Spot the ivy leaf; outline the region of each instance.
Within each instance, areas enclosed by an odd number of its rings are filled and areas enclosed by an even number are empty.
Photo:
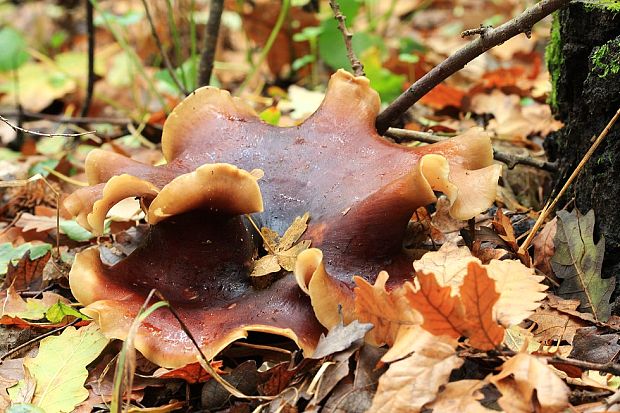
[[[269,228],[265,227],[261,228],[261,235],[263,239],[264,245],[269,254],[256,261],[251,276],[258,277],[277,272],[283,269],[287,271],[293,271],[296,259],[299,254],[310,246],[310,240],[305,240],[295,244],[307,229],[307,222],[309,219],[309,213],[305,213],[302,217],[296,217],[292,224],[286,231],[281,238],[277,233]]]
[[[579,311],[592,313],[597,321],[606,321],[611,313],[611,307],[609,301],[615,285],[615,277],[604,279],[600,276],[605,249],[605,243],[602,235],[597,245],[594,241],[594,235],[595,219],[593,210],[583,216],[576,208],[573,212],[559,211],[558,216],[557,232],[554,240],[556,251],[551,261],[551,266],[557,277],[563,280],[559,290],[559,296],[568,299],[578,299],[581,303]]]
[[[88,376],[87,365],[97,358],[109,341],[94,323],[79,329],[72,327],[67,327],[60,336],[52,336],[45,338],[41,341],[39,352],[35,358],[26,358],[24,364],[37,384],[32,404],[42,409],[47,413],[72,412],[77,405],[88,398],[89,392],[83,385]]]

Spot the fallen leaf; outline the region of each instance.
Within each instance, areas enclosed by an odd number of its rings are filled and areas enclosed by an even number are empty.
[[[507,412],[527,412],[538,411],[542,413],[548,413],[563,412],[568,406],[568,396],[570,391],[568,387],[547,365],[545,360],[525,353],[518,353],[503,364],[501,372],[489,379],[498,389],[502,393],[502,397],[498,401],[503,410]]]
[[[555,253],[555,247],[554,240],[557,229],[557,217],[545,225],[545,226],[535,237],[532,242],[532,246],[534,247],[534,253],[533,266],[546,275],[551,277],[554,275],[551,263],[552,258]]]
[[[159,368],[153,373],[153,377],[168,379],[182,379],[189,383],[201,383],[211,379],[211,375],[204,370],[198,362],[189,364],[180,368],[173,369]],[[221,374],[223,370],[220,370],[223,365],[223,361],[212,361],[211,365],[217,372]]]
[[[30,255],[31,253],[29,249],[19,260],[16,264],[9,263],[6,275],[3,283],[2,288],[8,288],[11,284],[17,290],[26,290],[30,288],[36,288],[35,284],[40,287],[41,284],[43,271],[51,256],[51,252],[48,251],[44,256],[35,259],[31,259]]]
[[[485,397],[480,391],[486,383],[480,380],[461,380],[455,382],[447,383],[437,395],[436,399],[424,406],[426,409],[430,409],[434,412],[449,413],[491,413],[496,411],[485,407],[479,402]]]
[[[368,413],[412,413],[419,412],[424,405],[434,399],[440,387],[448,382],[451,371],[463,365],[464,360],[455,355],[455,347],[452,341],[444,341],[440,338],[428,334],[426,345],[409,357],[391,364],[387,371],[379,380],[378,388]]]
[[[35,244],[29,243],[25,243],[15,247],[10,243],[2,243],[0,246],[0,276],[7,273],[9,263],[17,264],[27,251],[30,251],[29,259],[35,260],[44,256],[50,251],[52,247],[51,244],[43,243]]]
[[[581,301],[580,310],[591,312],[596,320],[604,321],[608,319],[611,313],[610,298],[615,286],[615,276],[604,280],[601,276],[601,271],[605,249],[604,236],[600,238],[598,244],[594,244],[594,237],[595,219],[593,210],[582,216],[576,208],[572,213],[561,211],[557,212],[558,220],[557,232],[554,240],[556,251],[552,259],[551,264],[556,276],[562,280],[559,291],[559,295],[564,298],[575,299]]]
[[[448,107],[459,108],[461,107],[463,97],[465,96],[465,92],[455,87],[447,85],[444,82],[437,85],[429,92],[421,98],[419,102],[434,109],[441,110]]]
[[[409,301],[410,305],[421,313],[424,319],[422,327],[432,334],[439,336],[443,335],[454,338],[458,338],[467,334],[468,327],[468,322],[465,316],[465,310],[459,296],[451,296],[451,288],[448,286],[443,287],[438,284],[434,274],[429,274],[417,273],[416,280],[419,286],[417,290],[410,284],[407,285],[407,292],[406,296]]]
[[[467,319],[469,323],[469,328],[468,335],[470,340],[469,344],[477,349],[488,350],[495,348],[503,341],[504,334],[504,330],[494,319],[493,314],[493,307],[500,297],[495,287],[495,281],[489,277],[485,268],[479,264],[473,262],[468,264],[468,274],[466,275],[460,292]]]
[[[366,335],[366,341],[375,345],[387,344],[391,346],[394,342],[400,328],[420,324],[422,320],[421,315],[410,306],[404,295],[406,287],[401,287],[388,292],[385,287],[389,274],[383,270],[378,276],[373,286],[361,277],[353,277],[356,284],[354,302],[355,314],[358,320],[366,323],[370,323],[375,327]]]
[[[296,217],[292,224],[285,232],[281,238],[277,233],[269,228],[265,227],[261,228],[261,233],[264,243],[265,248],[269,253],[262,257],[255,262],[251,276],[258,277],[277,272],[281,269],[293,272],[297,255],[310,246],[310,240],[304,240],[295,244],[303,234],[307,228],[307,222],[309,218],[309,213],[305,213],[302,217]]]
[[[362,339],[368,331],[372,329],[373,325],[369,323],[361,323],[356,319],[349,324],[345,326],[342,321],[330,330],[326,336],[322,334],[315,350],[311,358],[316,359],[320,359],[327,356],[344,350],[350,347],[355,342]]]
[[[581,303],[576,300],[565,300],[554,298],[561,303],[559,309],[549,301],[545,301],[542,306],[529,316],[529,319],[536,323],[536,327],[533,331],[534,336],[540,341],[544,343],[550,344],[554,342],[560,342],[563,340],[571,344],[576,333],[577,329],[591,324],[588,320],[578,317],[576,309]],[[555,296],[549,295],[550,301]],[[582,314],[592,316],[589,313]]]
[[[61,335],[46,337],[41,341],[39,352],[35,358],[26,358],[23,365],[29,370],[37,384],[36,389],[32,403],[49,413],[70,412],[80,403],[88,398],[88,390],[83,386],[88,376],[87,365],[97,358],[109,341],[103,336],[95,324],[91,324],[78,330],[73,327],[66,328]]]
[[[11,403],[11,401],[7,392],[7,388],[14,386],[18,381],[14,379],[11,379],[0,376],[0,411],[4,411],[8,408]]]
[[[43,292],[41,299],[33,298],[28,298],[25,300],[18,294],[14,287],[10,286],[6,291],[6,295],[3,300],[0,315],[0,324],[19,324],[19,320],[42,320],[50,307],[59,302],[68,304],[69,300],[64,297],[52,292]]]
[[[568,357],[594,363],[604,364],[613,362],[620,351],[620,334],[610,330],[595,326],[590,326],[577,329],[573,342],[573,347]]]

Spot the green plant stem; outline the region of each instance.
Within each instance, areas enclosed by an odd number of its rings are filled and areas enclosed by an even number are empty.
[[[176,65],[179,66],[182,61],[181,54],[182,56],[181,49],[180,37],[179,35],[174,17],[174,12],[172,2],[172,0],[167,0],[166,2],[168,23],[172,36],[175,51]],[[180,77],[185,89],[189,89],[193,90],[193,87],[189,87],[186,75],[184,70],[181,70]]]
[[[281,29],[290,8],[290,0],[283,0],[277,20],[261,52],[259,59],[237,91],[237,94],[240,95],[244,91],[247,86],[253,79],[266,58],[274,43],[277,36]]]

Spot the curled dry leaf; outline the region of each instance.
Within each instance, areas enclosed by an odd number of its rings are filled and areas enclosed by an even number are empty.
[[[534,314],[530,315],[529,319],[536,323],[536,328],[532,331],[537,340],[547,344],[564,341],[572,344],[577,329],[590,325],[594,320],[590,313],[581,313],[576,310],[581,303],[577,300],[565,300],[549,294],[547,299],[541,307],[536,310]]]
[[[269,228],[265,227],[261,228],[261,233],[265,248],[269,253],[256,261],[251,276],[257,277],[277,272],[283,269],[287,271],[293,271],[298,254],[310,246],[311,241],[305,240],[295,244],[307,229],[308,225],[309,213],[305,213],[304,215],[296,218],[281,238],[277,233]]]
[[[376,282],[372,285],[361,277],[355,277],[356,286],[355,291],[355,315],[360,321],[373,324],[374,328],[367,334],[366,340],[371,343],[377,345],[387,344],[392,347],[400,329],[420,324],[422,319],[419,313],[408,304],[404,295],[406,287],[397,288],[388,292],[385,286],[389,277],[386,271],[382,271],[378,276]]]
[[[388,370],[379,380],[378,388],[368,413],[412,413],[419,412],[424,405],[434,399],[437,392],[441,386],[447,383],[451,372],[463,364],[463,360],[455,354],[455,342],[451,339],[436,337],[428,333],[424,333],[425,340],[420,340],[420,348],[409,357],[391,364]]]
[[[532,242],[534,249],[534,256],[533,263],[534,267],[541,271],[543,273],[548,276],[553,276],[553,272],[551,264],[551,260],[555,252],[554,240],[557,229],[557,217],[552,220],[553,221],[548,222],[542,230],[535,237]]]
[[[490,378],[490,382],[494,384],[502,394],[499,403],[503,410],[507,412],[523,413],[535,411],[543,413],[550,413],[563,412],[568,406],[569,388],[547,365],[545,360],[525,353],[519,353],[505,362],[500,373]]]

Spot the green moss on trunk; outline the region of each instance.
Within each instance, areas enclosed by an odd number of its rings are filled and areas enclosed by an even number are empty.
[[[549,96],[548,102],[554,111],[557,110],[557,96],[556,91],[562,65],[562,43],[560,25],[559,12],[555,12],[553,15],[553,23],[552,23],[550,40],[545,51],[545,57],[548,69],[549,69],[552,86],[551,92]]]

